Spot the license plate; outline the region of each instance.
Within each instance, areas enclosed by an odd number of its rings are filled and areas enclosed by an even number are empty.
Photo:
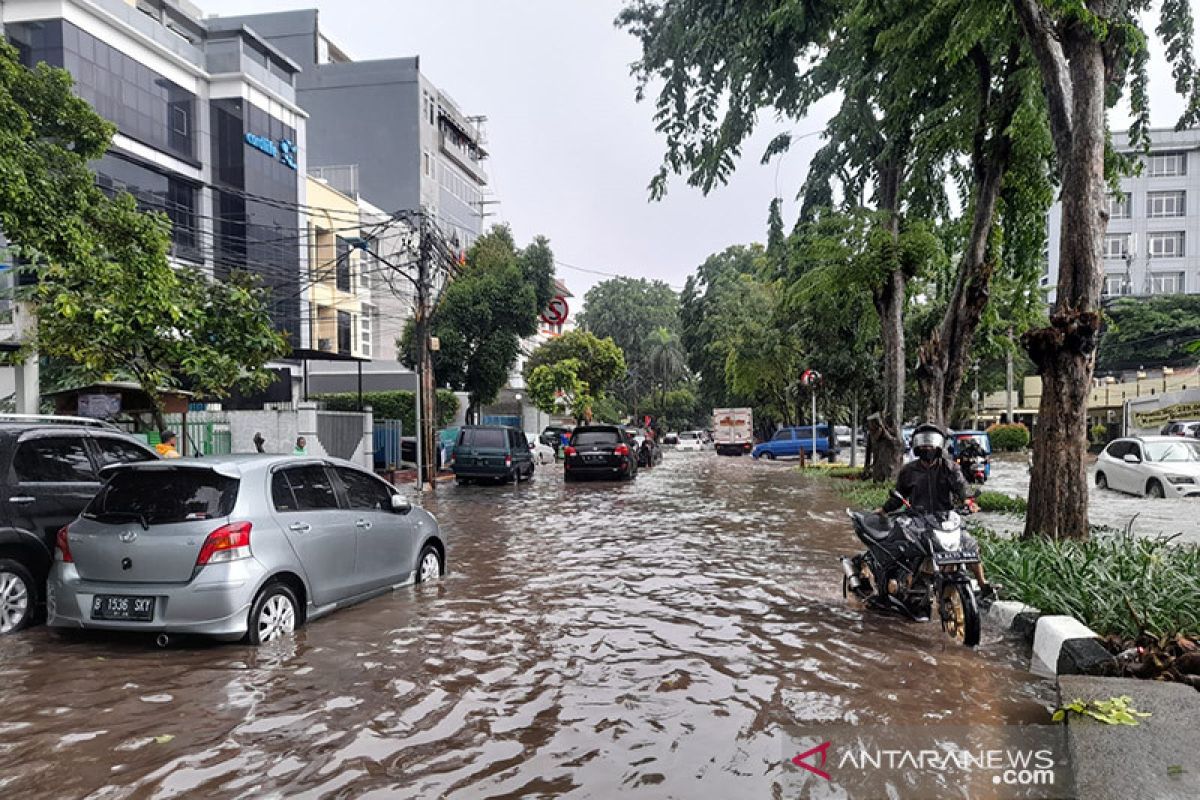
[[[98,595],[93,598],[91,618],[95,620],[126,621],[153,621],[155,602],[155,597]]]
[[[592,462],[599,462],[605,460],[605,456],[597,454],[592,454],[585,456],[585,460]]]
[[[973,550],[961,550],[963,551],[945,552],[934,552],[933,557],[934,563],[938,566],[968,563],[974,563],[980,560],[978,553]]]

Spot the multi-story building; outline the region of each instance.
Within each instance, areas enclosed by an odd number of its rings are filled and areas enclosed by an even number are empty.
[[[299,66],[248,28],[233,21],[206,19],[187,0],[6,0],[0,4],[0,28],[28,66],[43,61],[71,72],[76,93],[118,127],[109,153],[94,163],[98,184],[107,191],[129,191],[144,209],[166,212],[173,224],[171,257],[176,264],[194,266],[219,279],[240,268],[258,274],[271,291],[273,319],[297,347],[307,347],[300,307],[305,298],[302,206],[305,202],[306,116],[297,102],[295,84]]]
[[[1105,275],[1104,292],[1105,296],[1200,293],[1200,129],[1183,130],[1155,129],[1150,132],[1151,145],[1148,155],[1136,154],[1142,165],[1140,174],[1123,178],[1120,183],[1121,193],[1109,196],[1109,222],[1103,245]],[[1061,205],[1055,204],[1049,216],[1049,234],[1048,271],[1042,283],[1051,290],[1052,300],[1058,277],[1058,245],[1061,228]],[[1113,145],[1118,151],[1132,153],[1127,135],[1113,133]]]
[[[483,163],[487,157],[481,117],[469,117],[421,72],[419,57],[354,61],[321,31],[316,9],[227,17],[226,24],[244,24],[287,55],[302,68],[296,82],[299,103],[310,115],[308,126],[309,163],[313,165],[359,165],[360,171],[359,195],[390,213],[423,209],[436,219],[445,236],[466,249],[482,231],[488,179]]]
[[[308,308],[305,317],[307,336],[314,349],[322,353],[355,358],[370,358],[372,349],[370,306],[370,286],[367,257],[360,248],[361,232],[358,201],[338,191],[323,181],[309,176],[306,190],[308,199]]]

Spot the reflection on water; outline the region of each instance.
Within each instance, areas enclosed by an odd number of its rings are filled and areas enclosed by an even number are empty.
[[[0,642],[0,791],[15,797],[344,796],[593,796],[635,791],[651,796],[761,796],[779,793],[788,756],[784,726],[819,723],[990,724],[1044,721],[1052,687],[1027,675],[1022,647],[989,630],[975,653],[955,646],[933,625],[909,624],[848,609],[841,597],[837,556],[855,549],[845,516],[827,489],[807,483],[791,467],[677,453],[630,484],[566,484],[550,465],[529,485],[489,488],[443,485],[427,504],[454,536],[448,577],[440,584],[409,588],[320,620],[290,640],[255,649],[188,640],[161,651],[147,638],[63,637],[41,628]]]

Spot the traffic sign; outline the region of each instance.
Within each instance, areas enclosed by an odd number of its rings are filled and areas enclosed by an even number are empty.
[[[566,298],[562,296],[556,296],[549,303],[546,310],[542,313],[541,318],[546,324],[553,326],[561,325],[565,324],[569,315],[569,307]]]

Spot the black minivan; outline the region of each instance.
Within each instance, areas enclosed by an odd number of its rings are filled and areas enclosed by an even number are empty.
[[[535,468],[535,463],[527,438],[523,432],[513,428],[501,426],[463,426],[457,440],[453,461],[453,470],[460,485],[476,480],[485,480],[503,482],[518,482],[532,478]]]

